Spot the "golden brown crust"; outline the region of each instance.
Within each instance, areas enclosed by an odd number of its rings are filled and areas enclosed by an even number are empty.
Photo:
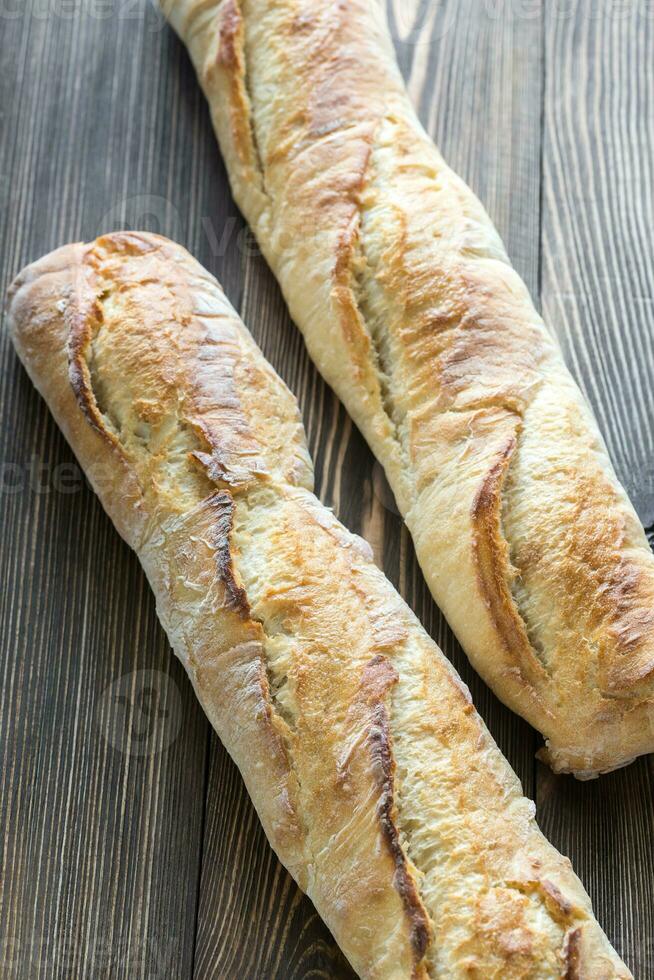
[[[392,754],[392,739],[386,701],[387,692],[399,681],[397,673],[388,659],[377,653],[363,669],[360,689],[354,709],[362,709],[368,715],[367,728],[373,772],[377,778],[379,797],[378,813],[384,842],[390,853],[395,867],[394,879],[407,915],[411,923],[410,934],[414,960],[413,975],[417,976],[432,936],[429,918],[420,897],[414,873],[410,870],[406,855],[401,843],[398,827],[394,783],[396,765]]]
[[[243,23],[237,3],[233,0],[224,4],[224,12],[221,20],[217,56],[217,65],[226,71],[231,83],[229,100],[235,144],[239,158],[244,165],[252,167],[254,154],[251,133],[248,127],[243,125],[243,120],[248,115],[247,96],[242,80],[244,76],[243,49]]]
[[[208,100],[235,196],[275,273],[316,365],[338,393],[384,467],[409,528],[428,584],[476,668],[504,701],[546,735],[546,760],[556,769],[585,777],[623,765],[654,748],[654,559],[635,514],[617,480],[593,420],[479,201],[445,164],[413,114],[377,4],[368,0],[222,0],[172,0],[168,16],[190,51]],[[516,438],[499,470],[497,459]]]
[[[232,496],[227,491],[222,491],[208,498],[207,502],[210,506],[215,516],[215,522],[211,529],[213,538],[212,542],[216,559],[217,572],[225,590],[226,608],[237,613],[245,620],[249,620],[251,616],[251,611],[247,598],[247,594],[244,588],[238,584],[235,574],[230,544],[230,537],[233,525],[234,503]]]
[[[99,411],[92,390],[86,352],[101,316],[98,303],[94,303],[90,308],[76,308],[70,315],[70,329],[68,347],[69,377],[71,387],[79,405],[91,425],[113,445],[117,445],[117,438],[106,428]]]
[[[543,839],[517,781],[489,736],[458,677],[371,559],[367,545],[347,532],[310,492],[311,470],[295,400],[266,362],[213,279],[182,249],[154,235],[124,233],[61,249],[22,272],[11,290],[8,320],[16,348],[97,489],[101,501],[142,561],[156,596],[158,614],[209,718],[240,769],[275,852],[310,896],[360,976],[374,980],[428,980],[439,977],[493,980],[553,980],[574,968],[594,980],[630,977],[592,916],[589,900],[567,864]],[[478,509],[496,529],[497,487],[490,484]]]
[[[517,447],[517,436],[511,433],[499,450],[497,461],[488,471],[474,497],[471,510],[473,533],[473,552],[477,573],[478,585],[507,656],[513,660],[525,689],[532,689],[536,700],[539,683],[545,675],[544,669],[536,658],[523,621],[518,612],[511,593],[510,584],[504,571],[510,563],[507,544],[502,534],[501,523],[502,489],[511,458]]]
[[[565,960],[565,980],[583,980],[580,971],[581,930],[577,928],[569,932],[566,938],[566,942],[564,954]]]

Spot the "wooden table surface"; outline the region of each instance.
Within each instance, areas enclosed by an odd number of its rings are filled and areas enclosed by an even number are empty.
[[[2,334],[0,354],[1,651],[2,871],[0,976],[24,978],[345,978],[353,976],[326,929],[269,850],[235,768],[212,733],[155,617],[154,602],[137,561],[115,533]],[[317,492],[350,528],[368,537],[383,568],[460,671],[489,727],[537,804],[540,824],[553,843],[568,855],[592,896],[599,920],[638,978],[654,977],[654,767],[651,757],[591,784],[555,776],[534,761],[539,737],[503,707],[473,673],[427,592],[412,547],[378,467],[337,401],[315,373],[272,278],[231,200],[223,166],[188,58],[149,0],[2,0],[0,7],[0,158],[1,284],[3,292],[23,264],[62,243],[122,227],[146,227],[178,239],[216,275],[272,363],[299,397],[317,470]],[[478,192],[506,240],[510,254],[562,344],[569,363],[597,414],[615,464],[646,526],[654,527],[654,8],[645,0],[398,0],[388,3],[398,55],[421,118],[450,161]]]

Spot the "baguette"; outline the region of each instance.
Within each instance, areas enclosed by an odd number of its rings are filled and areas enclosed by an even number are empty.
[[[641,525],[615,474],[595,422],[479,200],[447,166],[415,116],[396,63],[379,4],[371,0],[161,0],[172,25],[188,47],[210,107],[235,199],[254,231],[320,372],[336,391],[383,466],[413,540],[427,584],[473,664],[497,695],[545,736],[544,759],[556,770],[586,777],[617,768],[654,749],[654,560]]]
[[[159,617],[211,723],[240,769],[271,845],[302,889],[306,890],[360,977],[392,980],[436,978],[609,980],[630,977],[592,915],[589,899],[568,864],[542,837],[518,780],[487,731],[459,677],[371,559],[367,544],[347,531],[311,492],[312,469],[295,399],[267,363],[215,280],[179,246],[151,234],[117,233],[92,243],[64,246],[21,272],[10,292],[8,322],[17,351],[34,383],[44,397],[120,534],[138,554],[155,593]]]

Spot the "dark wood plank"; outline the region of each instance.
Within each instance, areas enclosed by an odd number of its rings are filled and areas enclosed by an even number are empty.
[[[0,619],[2,687],[0,725],[3,854],[0,935],[3,945],[0,974],[18,977],[190,977],[192,969],[209,728],[157,622],[152,596],[136,559],[121,542],[76,468],[71,454],[18,363],[3,332],[0,344],[0,429],[2,525]],[[166,196],[181,213],[220,212],[225,186],[201,179],[202,168],[214,170],[217,152],[204,125],[194,129],[200,98],[191,113],[178,101],[183,61],[149,4],[135,17],[95,17],[92,7],[76,5],[73,17],[58,12],[63,5],[27,4],[17,17],[2,16],[2,138],[0,149],[2,251],[0,272],[2,292],[21,266],[54,246],[129,221],[166,219]]]
[[[654,526],[654,386],[651,379],[654,354],[654,72],[651,55],[654,43],[654,19],[643,4],[599,4],[596,13],[575,7],[574,16],[549,16],[546,32],[547,41],[543,200],[543,310],[548,322],[557,332],[568,360],[594,410],[618,472],[645,526]]]
[[[479,17],[479,0],[448,0],[430,12],[424,2],[397,0],[389,10],[398,56],[424,123],[437,138],[448,158],[481,193],[504,234],[520,268],[532,286],[537,284],[540,178],[541,18],[517,22],[508,12]],[[531,729],[499,703],[472,670],[430,597],[416,562],[413,547],[382,474],[355,427],[310,364],[299,333],[291,323],[274,279],[257,251],[247,246],[241,248],[244,273],[242,293],[224,273],[222,256],[207,256],[204,261],[220,277],[266,355],[299,398],[316,468],[316,491],[349,528],[364,535],[373,545],[378,561],[462,673],[484,718],[522,778],[527,792],[533,795],[536,740]],[[201,980],[258,976],[269,978],[348,977],[353,976],[307,900],[302,897],[263,846],[263,834],[254,819],[240,779],[224,780],[231,769],[214,737],[204,846],[195,976]],[[278,954],[281,942],[287,951],[283,960]],[[223,180],[222,170],[216,170],[215,181]]]
[[[654,71],[651,55],[654,44],[654,23],[646,4],[601,4],[547,5],[543,178],[542,303],[545,317],[562,341],[566,357],[593,407],[620,477],[654,539],[654,390],[651,377],[654,360],[654,97]],[[639,978],[654,973],[654,808],[654,770],[651,758],[586,786],[539,771],[538,801],[541,824],[554,844],[568,854],[592,895],[600,922]]]
[[[3,339],[0,346],[3,480],[2,630],[3,892],[0,921],[9,963],[21,977],[79,976],[330,977],[351,976],[324,927],[268,849],[236,770],[208,728],[180,668],[172,661],[141,572],[85,487],[64,494],[71,456]],[[548,80],[543,231],[543,305],[600,417],[612,451],[644,520],[654,525],[651,439],[652,393],[640,364],[651,358],[651,111],[651,32],[637,4],[619,26],[563,16],[543,27],[540,4],[397,0],[390,4],[396,48],[423,120],[455,167],[480,193],[535,296],[539,280],[539,174],[543,37],[547,37]],[[149,2],[105,4],[106,16],[89,0],[67,13],[56,3],[45,16],[3,17],[0,57],[4,137],[0,145],[0,217],[4,247],[0,269],[2,289],[22,264],[61,242],[128,225],[156,229],[185,243],[220,279],[272,362],[299,395],[316,464],[318,491],[348,525],[369,537],[384,568],[461,671],[494,735],[533,795],[533,732],[501,706],[474,675],[429,598],[392,499],[360,436],[310,366],[281,298],[231,202],[207,115],[186,57]],[[594,896],[598,915],[641,977],[652,970],[652,765],[646,762],[587,787],[541,773],[537,787],[541,820],[556,845],[569,853]],[[166,715],[153,727],[149,755],[122,754],[123,706],[105,693],[120,676],[133,674],[126,693],[134,717],[139,679],[134,670],[153,670]],[[30,489],[29,462],[33,454],[45,463],[48,493]],[[578,223],[585,194],[591,199],[592,223]]]

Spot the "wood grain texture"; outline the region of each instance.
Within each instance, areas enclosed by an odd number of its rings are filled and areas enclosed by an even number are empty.
[[[192,970],[209,728],[156,620],[153,599],[136,559],[121,542],[74,465],[72,455],[20,367],[4,333],[1,340],[0,437],[2,525],[0,619],[2,670],[0,741],[2,757],[2,879],[0,976],[21,978],[190,976]],[[187,161],[179,161],[170,127],[170,103],[175,98],[165,33],[150,34],[145,19],[102,21],[85,8],[69,19],[51,11],[38,18],[27,4],[22,16],[1,19],[2,43],[2,291],[24,263],[65,241],[95,235],[116,210],[125,210],[124,195],[163,191],[185,208],[190,191],[191,161],[214,165],[216,155],[209,135],[186,126]],[[140,56],[152,66],[142,76]]]
[[[180,667],[172,660],[139,565],[118,539],[89,489],[76,480],[72,457],[2,336],[0,350],[0,435],[3,591],[0,597],[3,678],[1,715],[3,867],[0,906],[1,974],[13,977],[196,977],[202,980],[350,978],[351,972],[315,912],[271,854],[238,774],[204,719]],[[180,241],[219,277],[265,353],[300,399],[316,469],[317,492],[349,527],[369,538],[384,569],[461,672],[494,736],[538,802],[541,824],[590,885],[598,917],[640,978],[654,971],[652,769],[648,760],[588,787],[535,769],[535,733],[501,706],[471,670],[425,588],[410,543],[382,474],[340,405],[314,371],[273,279],[232,203],[206,110],[186,55],[148,0],[78,0],[68,5],[54,2],[2,7],[0,51],[2,290],[23,264],[62,242],[125,226],[157,230]],[[618,468],[654,536],[652,355],[652,144],[654,128],[652,25],[637,2],[622,20],[583,17],[583,5],[495,0],[387,0],[396,49],[421,117],[449,160],[483,198],[519,270],[561,338],[574,371],[594,405]],[[32,456],[46,467],[33,477]],[[556,19],[551,8],[574,11]]]
[[[654,307],[654,76],[651,54],[654,49],[654,11],[645,3],[614,4],[601,0],[596,5],[546,6],[545,35],[545,100],[543,150],[542,277],[541,299],[545,318],[558,335],[571,368],[592,405],[620,476],[654,542]],[[541,826],[554,844],[570,857],[594,900],[598,915],[613,942],[640,979],[654,976],[654,763],[650,757],[586,787],[556,778],[543,768],[539,770],[537,799]]]
[[[594,410],[618,472],[645,526],[654,526],[654,391],[651,377],[654,360],[654,74],[651,61],[654,48],[654,11],[648,3],[616,3],[600,0],[593,11],[578,3],[569,13],[549,7],[546,24],[546,97],[544,122],[542,306],[546,319],[556,330],[569,363]]]

